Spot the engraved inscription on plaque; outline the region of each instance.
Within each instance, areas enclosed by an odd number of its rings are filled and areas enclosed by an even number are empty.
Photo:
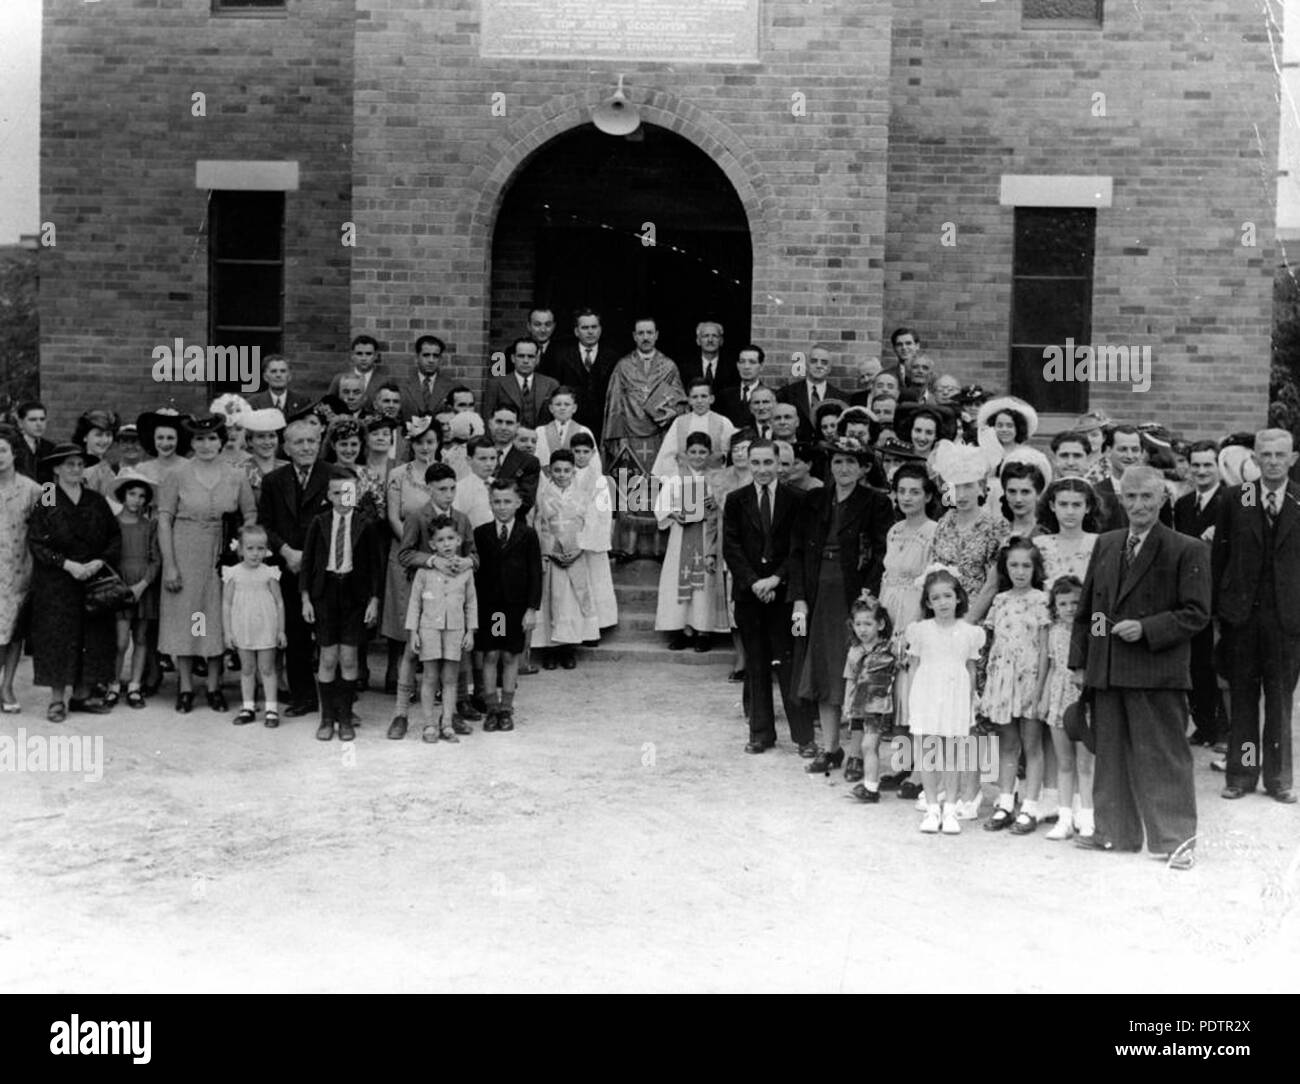
[[[486,58],[515,58],[664,61],[683,62],[757,62],[759,58],[759,0],[482,0],[481,55]]]

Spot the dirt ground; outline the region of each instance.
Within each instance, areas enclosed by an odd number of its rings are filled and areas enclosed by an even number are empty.
[[[768,991],[1295,991],[1300,982],[1300,806],[1282,807],[1260,796],[1225,803],[1205,750],[1195,751],[1201,816],[1200,865],[1177,873],[1146,855],[1092,855],[1069,844],[968,828],[960,837],[922,836],[912,806],[890,794],[876,807],[852,803],[841,775],[808,778],[787,739],[764,756],[746,756],[738,687],[725,682],[725,668],[598,664],[522,679],[515,733],[473,735],[454,746],[384,740],[390,700],[370,693],[360,704],[365,724],[353,746],[313,741],[314,722],[288,719],[279,731],[234,727],[202,706],[189,716],[173,715],[167,695],[142,712],[121,706],[109,717],[75,715],[60,729],[43,721],[45,691],[19,683],[24,715],[0,717],[0,735],[103,734],[103,781],[56,773],[0,772],[0,991]]]

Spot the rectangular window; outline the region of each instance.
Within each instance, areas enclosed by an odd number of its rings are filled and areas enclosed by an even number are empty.
[[[285,195],[281,192],[245,191],[212,191],[210,207],[209,255],[209,346],[258,347],[262,357],[283,350]],[[213,394],[239,389],[232,383],[211,385]]]
[[[1022,22],[1030,24],[1044,24],[1048,23],[1087,26],[1100,26],[1103,18],[1103,0],[1022,0]]]
[[[1046,413],[1083,413],[1088,407],[1088,383],[1044,379],[1045,351],[1048,346],[1065,347],[1067,337],[1076,345],[1091,344],[1091,308],[1093,287],[1096,211],[1090,208],[1061,208],[1019,207],[1015,209],[1010,362],[1010,391]]]

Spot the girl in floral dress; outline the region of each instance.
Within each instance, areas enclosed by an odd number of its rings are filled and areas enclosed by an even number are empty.
[[[993,815],[984,827],[995,832],[1009,826],[1015,834],[1031,834],[1037,826],[1037,803],[1043,780],[1043,725],[1037,713],[1047,672],[1049,617],[1046,592],[1042,591],[1043,569],[1041,553],[1029,539],[1012,538],[998,557],[998,575],[1006,589],[996,596],[984,623],[993,635],[984,690],[980,700],[980,712],[999,728],[999,794]],[[1022,742],[1026,760],[1025,799],[1019,814],[1013,817],[1015,805],[1014,789]]]

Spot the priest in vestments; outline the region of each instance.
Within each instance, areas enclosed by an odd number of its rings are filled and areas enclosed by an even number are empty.
[[[661,555],[662,545],[653,510],[652,469],[668,427],[687,408],[687,400],[676,363],[656,349],[658,333],[653,319],[640,319],[634,326],[635,350],[619,360],[611,375],[607,392],[603,427],[604,461],[621,494],[616,509],[618,520],[615,550],[636,555]]]

